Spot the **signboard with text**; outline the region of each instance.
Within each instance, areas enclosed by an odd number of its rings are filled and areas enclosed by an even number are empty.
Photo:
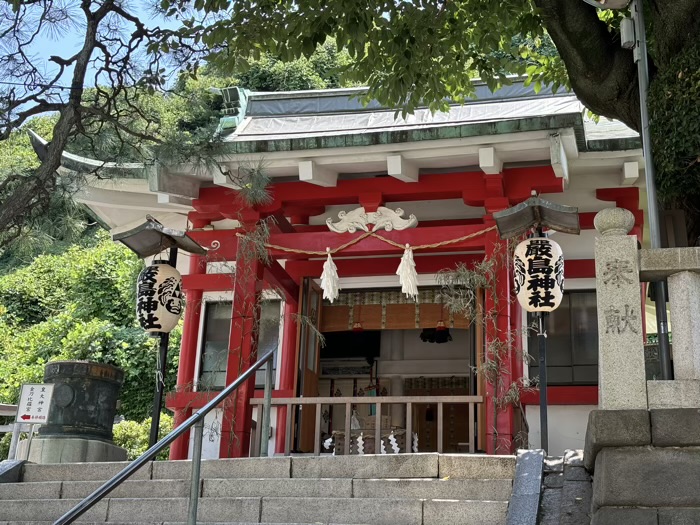
[[[17,413],[17,421],[22,423],[43,424],[47,423],[48,419],[49,409],[54,388],[54,384],[50,383],[46,384],[24,384],[22,387]]]

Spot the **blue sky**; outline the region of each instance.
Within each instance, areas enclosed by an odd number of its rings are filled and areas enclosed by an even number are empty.
[[[82,27],[83,15],[78,8],[75,12],[76,17],[81,23],[79,28],[67,23],[57,31],[45,31],[37,37],[30,50],[33,62],[45,71],[46,78],[50,79],[58,70],[57,66],[48,59],[54,55],[64,58],[72,56],[80,49],[84,36],[84,31]],[[162,18],[154,15],[147,2],[139,0],[129,4],[130,12],[134,13],[149,26],[159,26],[172,28],[179,27],[179,22]],[[63,86],[70,85],[72,71],[67,70],[57,84]],[[18,78],[0,78],[0,82],[22,84],[24,79]],[[85,83],[89,85],[94,85],[94,69]],[[130,32],[132,28],[126,28],[126,33]]]

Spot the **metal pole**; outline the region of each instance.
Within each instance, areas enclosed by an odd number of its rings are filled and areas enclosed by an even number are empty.
[[[265,377],[264,398],[265,402],[262,408],[262,422],[261,431],[260,456],[264,457],[268,456],[270,428],[271,404],[273,376],[273,362],[275,358],[274,353],[273,356],[266,364]]]
[[[548,450],[548,430],[547,407],[547,370],[546,347],[545,312],[538,312],[538,332],[539,354],[539,383],[540,405],[540,419],[541,441],[541,447],[546,453]]]
[[[188,504],[188,525],[196,525],[200,483],[201,462],[203,435],[203,417],[194,425],[194,438],[191,477],[190,496]]]
[[[155,444],[158,440],[160,413],[161,411],[165,377],[167,370],[167,356],[169,341],[169,333],[160,333],[159,357],[160,363],[159,375],[157,376],[156,381],[152,411],[152,419],[149,440],[149,448]]]
[[[153,446],[158,440],[160,415],[167,372],[167,358],[169,342],[169,332],[160,332],[159,357],[159,362],[160,366],[156,380],[153,405],[152,410],[152,418],[149,439],[149,448]],[[176,268],[178,248],[175,246],[170,249],[169,258],[169,265]]]
[[[35,425],[30,423],[29,428],[26,451],[26,457],[23,459],[29,460],[29,458],[31,446],[33,440]]]
[[[651,145],[649,125],[648,103],[647,99],[649,80],[648,59],[642,1],[638,0],[632,0],[631,8],[636,34],[635,59],[638,70],[638,79],[640,98],[641,135],[645,162],[645,176],[651,247],[655,249],[661,247],[658,204],[655,180],[655,170]],[[662,379],[671,379],[670,351],[666,310],[666,281],[654,282],[654,300],[656,309],[659,353]]]

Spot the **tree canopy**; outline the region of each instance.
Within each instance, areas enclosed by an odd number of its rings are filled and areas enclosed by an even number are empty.
[[[89,142],[109,130],[115,155],[129,148],[143,149],[148,143],[165,151],[193,153],[211,143],[211,133],[180,129],[166,136],[160,134],[158,112],[145,111],[140,99],[168,89],[168,75],[179,70],[195,75],[201,65],[254,79],[264,89],[266,76],[256,74],[256,61],[272,61],[277,74],[285,75],[286,63],[293,59],[307,60],[331,36],[348,59],[342,67],[344,78],[369,85],[368,97],[409,112],[421,104],[440,110],[448,101],[464,101],[474,92],[470,79],[477,75],[493,89],[510,82],[510,75],[525,75],[538,87],[545,83],[570,87],[590,110],[602,116],[618,119],[639,131],[640,111],[636,68],[631,50],[620,48],[620,11],[601,11],[581,0],[511,0],[495,2],[480,0],[313,0],[241,1],[211,0],[161,0],[151,7],[163,18],[146,17],[131,5],[115,0],[22,2],[15,0],[0,6],[0,44],[7,53],[0,60],[0,76],[27,79],[18,85],[0,87],[0,139],[6,138],[31,117],[53,111],[59,115],[47,157],[30,177],[9,177],[0,183],[0,232],[9,237],[23,226],[21,211],[46,209],[45,197],[39,206],[30,206],[55,188],[60,153],[74,136]],[[681,91],[676,86],[689,78],[679,74],[679,56],[690,70],[698,71],[697,54],[691,51],[700,33],[700,0],[644,1],[650,50],[652,107],[661,112],[664,98]],[[664,125],[669,122],[681,144],[672,144],[671,168],[662,160],[659,172],[661,195],[693,215],[694,209],[689,201],[700,195],[700,184],[695,183],[680,198],[664,192],[666,188],[678,188],[679,174],[697,179],[697,134],[675,118],[680,114],[698,114],[696,99],[683,96],[684,105],[664,114]],[[36,57],[29,53],[38,33],[77,30],[85,37],[77,53]],[[659,137],[664,128],[652,120],[652,131]],[[551,53],[550,38],[558,52]]]
[[[135,94],[132,100],[141,114],[127,121],[130,127],[152,134],[151,140],[126,140],[111,126],[101,127],[98,133],[78,134],[70,138],[67,145],[71,152],[109,161],[153,163],[157,155],[162,161],[174,163],[197,156],[212,155],[216,147],[212,140],[222,109],[221,97],[211,92],[210,87],[239,86],[250,90],[271,91],[331,88],[345,86],[338,74],[349,61],[347,53],[338,50],[334,42],[330,40],[318,47],[310,57],[284,62],[267,53],[251,63],[247,70],[232,74],[209,67],[200,68],[196,76],[181,74],[169,89]],[[84,182],[80,176],[68,177],[64,175],[56,180],[54,191],[43,200],[39,210],[26,214],[15,228],[0,233],[0,273],[7,271],[46,251],[59,253],[85,233],[88,224],[94,223],[89,211],[73,202],[70,195]],[[0,184],[14,177],[21,188],[30,183],[41,163],[31,145],[25,129],[31,129],[50,141],[59,115],[52,113],[29,118],[23,126],[12,130],[6,140],[0,140]],[[0,202],[18,190],[9,184],[5,192],[0,191]],[[138,87],[131,86],[128,91],[138,91]],[[94,88],[86,88],[89,97]],[[153,150],[157,143],[159,152]]]

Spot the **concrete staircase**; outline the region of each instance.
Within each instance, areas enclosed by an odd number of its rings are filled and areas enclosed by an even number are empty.
[[[504,525],[515,467],[515,458],[510,456],[407,454],[402,455],[253,458],[203,461],[198,518],[200,523],[219,523],[413,525]],[[0,525],[53,522],[127,463],[24,464],[21,483],[0,483]],[[186,519],[189,489],[190,461],[154,462],[145,466],[80,518],[81,522],[106,523],[183,523]]]

